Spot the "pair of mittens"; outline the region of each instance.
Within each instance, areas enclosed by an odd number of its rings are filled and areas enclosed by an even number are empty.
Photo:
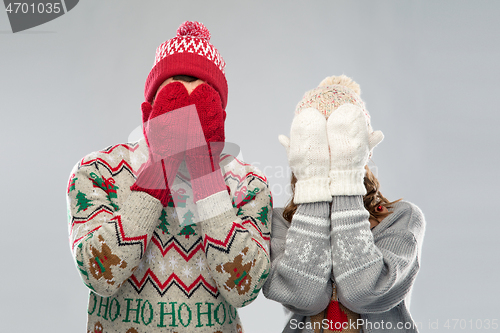
[[[366,115],[360,107],[350,104],[343,104],[326,119],[317,109],[311,108],[302,110],[293,120],[289,138],[283,135],[278,136],[280,143],[286,148],[290,167],[297,180],[295,186],[294,203],[302,203],[322,201],[331,201],[334,195],[363,195],[367,193],[364,184],[365,167],[372,151],[384,138],[382,131],[373,131]]]

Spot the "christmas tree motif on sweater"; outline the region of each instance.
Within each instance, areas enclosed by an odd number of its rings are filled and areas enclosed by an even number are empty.
[[[263,206],[259,212],[258,215],[257,219],[264,225],[267,227],[268,217],[269,210],[269,206],[265,205],[267,206]]]
[[[195,231],[191,226],[191,225],[193,221],[194,214],[189,210],[184,215],[184,220],[183,224],[187,224],[180,232],[178,235],[184,235],[186,239],[190,239],[188,238],[192,235],[197,235]]]
[[[81,258],[82,256],[81,260],[76,259],[76,262],[80,271],[82,275],[82,279],[84,284],[91,290],[95,291],[94,287],[91,284],[91,283],[84,280],[83,281],[83,276],[85,276],[87,280],[89,280],[89,276],[88,273],[85,268],[83,256],[83,252],[81,252],[82,246],[83,248],[83,244],[81,241],[78,246],[79,250],[80,248]],[[90,234],[91,237],[94,234]]]
[[[90,244],[90,248],[93,258],[91,258],[89,263],[90,271],[94,278],[97,279],[104,278],[107,283],[114,286],[115,281],[111,269],[112,266],[118,266],[118,264],[120,268],[127,268],[127,263],[114,254],[112,252],[108,245],[104,241],[103,237],[99,234],[98,238],[102,245],[101,252]]]
[[[85,211],[88,207],[93,206],[92,201],[86,197],[86,194],[80,191],[78,191],[78,193],[76,196],[77,201],[76,205],[78,208],[77,213],[81,211]]]
[[[95,173],[90,173],[91,178],[88,179],[92,181],[94,189],[95,188],[99,188],[106,192],[108,201],[115,211],[119,211],[119,206],[112,201],[112,199],[116,199],[117,197],[117,191],[119,187],[115,185],[115,183],[114,179],[110,177],[106,179],[103,175],[101,180]]]
[[[239,255],[235,257],[233,261],[223,264],[216,266],[217,272],[221,273],[225,272],[231,275],[230,276],[224,285],[224,288],[229,291],[235,288],[239,295],[242,295],[246,293],[250,290],[251,284],[252,279],[249,273],[252,267],[255,265],[256,259],[243,265],[242,262],[248,251],[248,247],[245,247]]]
[[[167,222],[167,215],[164,209],[162,211],[161,215],[159,219],[161,221],[157,228],[161,229],[163,234],[170,234],[167,227],[171,225]]]
[[[83,256],[83,252],[81,252],[82,246],[83,248],[83,244],[81,241],[79,245],[78,243],[78,248],[80,249],[81,257],[82,260],[78,260],[76,257],[76,262],[80,271],[80,272],[82,275],[83,284],[84,284],[91,290],[95,291],[94,287],[91,286],[93,285],[83,279],[84,275],[87,279],[88,280],[90,280],[89,275],[89,274],[85,268],[85,266]],[[88,238],[87,236],[87,239],[93,235],[91,233]]]
[[[72,190],[75,190],[76,182],[76,180],[79,178],[76,178],[74,172],[70,177],[70,178],[67,191],[68,195]]]

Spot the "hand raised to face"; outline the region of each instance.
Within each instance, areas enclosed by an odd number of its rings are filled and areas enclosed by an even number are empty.
[[[364,112],[360,107],[350,104],[344,104],[332,113],[327,121],[327,126],[328,144],[330,148],[331,165],[330,168],[330,190],[333,195],[363,195],[367,193],[364,184],[365,166],[368,162],[372,149],[382,141],[384,136],[381,131],[373,131]]]

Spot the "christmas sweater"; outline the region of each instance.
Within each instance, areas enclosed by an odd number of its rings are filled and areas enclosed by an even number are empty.
[[[116,145],[85,156],[72,170],[67,190],[70,246],[78,271],[89,291],[87,332],[95,333],[194,332],[220,333],[243,332],[237,311],[238,307],[246,306],[256,298],[270,271],[269,248],[272,207],[272,199],[266,178],[257,168],[244,163],[229,155],[222,155],[220,164],[227,187],[227,192],[221,192],[194,203],[189,181],[181,169],[171,190],[171,201],[166,208],[155,198],[146,193],[129,190],[135,180],[140,167],[148,158],[148,149],[143,139],[138,142]]]

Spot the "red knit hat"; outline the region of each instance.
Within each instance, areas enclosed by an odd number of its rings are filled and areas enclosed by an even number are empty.
[[[219,92],[223,109],[225,109],[227,103],[228,87],[224,72],[225,62],[215,47],[209,43],[210,39],[210,32],[202,23],[186,21],[177,30],[177,36],[163,43],[157,48],[154,65],[146,80],[145,89],[145,100],[151,103],[160,85],[167,79],[176,75],[189,75],[200,79],[206,82]]]

